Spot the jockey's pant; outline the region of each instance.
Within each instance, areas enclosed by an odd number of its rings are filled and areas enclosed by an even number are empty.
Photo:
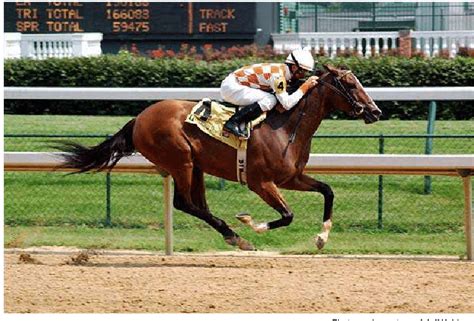
[[[262,110],[265,112],[271,110],[277,103],[277,99],[273,94],[257,89],[242,85],[238,82],[236,78],[233,74],[229,74],[223,81],[220,88],[220,93],[222,98],[226,101],[236,105],[242,106],[246,106],[257,102]]]

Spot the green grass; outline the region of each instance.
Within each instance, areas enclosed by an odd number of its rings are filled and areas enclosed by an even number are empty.
[[[4,115],[4,133],[9,134],[96,134],[103,135],[112,134],[117,131],[129,120],[134,117],[128,116],[76,116],[44,115]]]
[[[160,175],[142,174],[112,174],[111,207],[112,228],[106,228],[105,174],[90,174],[67,176],[60,173],[40,173],[6,172],[4,178],[5,247],[21,246],[58,245],[92,248],[127,248],[155,250],[163,250],[162,181]],[[433,194],[423,195],[423,176],[384,176],[384,191],[383,230],[377,227],[378,176],[332,175],[320,175],[316,177],[330,184],[335,191],[334,222],[333,231],[324,253],[386,253],[463,255],[465,251],[463,228],[463,197],[461,180],[453,177],[433,177]],[[213,213],[224,220],[241,235],[263,250],[276,250],[288,253],[316,253],[312,239],[320,231],[323,207],[322,195],[317,194],[283,191],[285,197],[296,216],[291,226],[258,235],[234,219],[234,214],[241,212],[250,212],[257,222],[274,220],[280,216],[245,187],[229,182],[222,188],[218,179],[208,177],[206,181],[208,202]],[[5,134],[96,134],[103,135],[115,133],[130,117],[38,116],[23,116],[5,115]],[[196,252],[232,249],[222,241],[222,237],[204,223],[182,212],[174,211],[175,250]],[[360,121],[336,121],[326,120],[321,126],[319,134],[423,134],[426,129],[426,121],[384,121],[369,126]],[[314,139],[312,152],[349,153],[378,153],[378,139]],[[474,153],[472,139],[435,139],[435,153]],[[424,139],[386,139],[386,153],[423,153]],[[41,140],[5,138],[5,151],[50,151]],[[472,121],[438,121],[436,125],[436,134],[473,134]],[[102,139],[73,139],[89,145]]]
[[[9,135],[32,134],[78,135],[91,134],[103,136],[117,132],[132,117],[126,116],[59,116],[39,115],[33,116],[11,115],[5,115],[4,132]],[[381,134],[388,135],[421,135],[426,133],[427,121],[401,121],[397,120],[381,121],[371,125],[365,125],[362,121],[324,120],[316,135],[343,135],[356,134],[377,135]],[[317,138],[312,140],[312,153],[379,153],[379,147],[378,138]],[[48,141],[59,140],[55,138],[6,138],[5,139],[5,151],[51,151]],[[453,153],[457,154],[464,153],[474,153],[473,139],[436,138],[434,142],[433,153],[444,154]],[[421,138],[402,139],[398,138],[385,138],[385,153],[424,153],[425,147],[425,139]],[[439,135],[462,135],[474,133],[474,123],[470,121],[437,121],[435,133]],[[95,144],[103,140],[103,138],[76,138],[73,140],[90,145]]]
[[[65,176],[60,173],[34,173],[6,172],[5,177],[5,223],[10,226],[36,225],[41,226],[68,226],[73,225],[94,226],[105,227],[106,217],[106,201],[105,174],[88,174],[72,176]],[[460,231],[462,226],[463,198],[460,179],[445,177],[436,177],[433,181],[433,194],[423,196],[423,177],[407,176],[401,177],[391,176],[385,177],[384,230],[398,233],[412,232],[423,233],[435,233],[447,231]],[[158,175],[130,174],[112,174],[111,201],[111,214],[113,226],[125,228],[146,228],[150,226],[163,227],[162,218],[157,214],[162,211],[163,197],[162,179]],[[317,177],[331,185],[336,196],[334,208],[335,231],[370,231],[377,230],[377,196],[378,178],[374,176],[321,175]],[[236,183],[227,182],[223,189],[219,188],[219,180],[208,176],[207,181],[207,199],[214,214],[240,227],[235,220],[234,215],[241,212],[250,212],[260,221],[268,221],[276,219],[279,215],[269,207],[255,194]],[[321,194],[289,191],[282,192],[296,216],[290,230],[309,229],[315,232],[322,220],[323,200]],[[207,225],[187,215],[178,214],[175,221],[175,229],[188,229],[198,225],[202,228]]]
[[[158,175],[112,174],[112,229],[105,228],[105,174],[68,176],[56,173],[6,173],[5,175],[5,246],[57,245],[108,248],[134,248],[154,250],[162,250],[163,243],[162,190],[161,179]],[[433,178],[433,195],[423,195],[423,177],[385,177],[384,229],[377,229],[377,176],[320,176],[331,185],[335,192],[334,225],[330,243],[324,253],[365,253],[450,254],[463,255],[463,208],[461,182],[458,178],[440,177]],[[321,195],[286,191],[282,192],[296,215],[292,225],[259,236],[235,220],[234,215],[240,212],[250,212],[258,222],[276,219],[278,215],[251,192],[235,183],[229,183],[221,190],[217,179],[207,177],[207,194],[210,206],[214,214],[222,218],[242,236],[252,241],[261,250],[278,250],[290,253],[314,253],[313,237],[319,232],[322,218],[323,202]],[[229,250],[220,235],[202,222],[179,211],[174,212],[174,228],[177,251],[192,251]]]
[[[272,231],[265,235],[259,235],[252,233],[245,235],[259,250],[268,251],[279,251],[286,254],[395,254],[452,255],[462,256],[465,251],[464,233],[453,233],[418,235],[420,234],[396,234],[384,232],[374,233],[346,232],[332,232],[328,243],[322,251],[316,250],[313,240],[314,235],[310,233],[293,233],[290,240],[280,240],[273,235],[279,231]],[[98,249],[130,249],[160,251],[164,251],[164,230],[155,228],[139,229],[109,228],[67,227],[20,226],[21,227],[5,227],[5,247],[63,246]],[[174,231],[174,251],[180,252],[232,251],[234,248],[226,244],[219,235],[205,228],[188,231],[178,229]]]
[[[72,116],[50,115],[4,115],[4,133],[9,134],[111,134],[122,128],[121,127],[134,116]],[[374,124],[366,125],[360,120],[324,120],[319,128],[318,133],[325,134],[395,134],[422,134],[426,133],[427,121],[406,121],[396,120],[380,121]],[[471,134],[474,129],[474,125],[472,121],[436,121],[435,129],[437,134]]]

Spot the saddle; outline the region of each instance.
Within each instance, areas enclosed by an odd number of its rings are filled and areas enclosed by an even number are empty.
[[[249,137],[246,139],[241,139],[222,130],[226,121],[238,110],[239,106],[213,101],[208,98],[205,98],[197,103],[192,109],[186,120],[186,122],[197,125],[201,130],[210,136],[236,149],[247,149],[247,141]],[[241,124],[241,126],[247,126],[248,133],[251,133],[251,129],[265,120],[266,116],[267,115],[264,114],[248,124]]]

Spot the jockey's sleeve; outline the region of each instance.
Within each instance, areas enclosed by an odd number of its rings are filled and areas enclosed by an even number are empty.
[[[286,90],[286,79],[282,77],[274,79],[272,88],[275,92],[276,97],[281,104],[284,109],[288,110],[295,106],[304,95],[309,89],[309,85],[305,83],[298,88],[293,94],[289,95]]]

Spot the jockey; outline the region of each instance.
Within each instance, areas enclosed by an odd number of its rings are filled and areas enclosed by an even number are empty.
[[[243,122],[247,123],[255,119],[263,113],[271,110],[279,101],[284,109],[288,110],[295,106],[308,90],[317,84],[318,76],[312,76],[305,81],[293,94],[289,95],[286,90],[287,82],[292,82],[304,78],[307,72],[312,72],[314,67],[314,60],[309,50],[293,50],[285,61],[285,64],[277,63],[264,63],[245,66],[228,75],[223,81],[220,88],[221,97],[226,101],[236,105],[243,106],[224,124],[224,129],[239,137],[247,137],[247,133],[242,131],[239,125]]]

